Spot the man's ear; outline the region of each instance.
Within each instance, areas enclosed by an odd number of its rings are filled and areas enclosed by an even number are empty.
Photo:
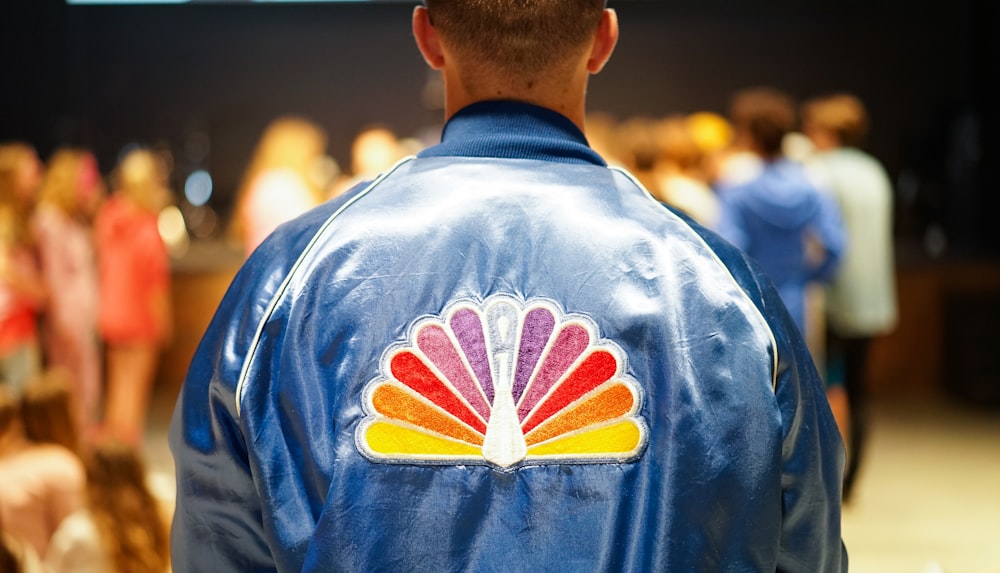
[[[445,60],[439,37],[431,23],[427,9],[423,6],[417,6],[414,11],[412,21],[413,32],[418,48],[429,67],[434,70],[440,70],[444,65]]]
[[[611,57],[617,43],[619,35],[619,29],[616,11],[612,9],[605,9],[602,15],[594,40],[590,56],[587,63],[587,69],[592,74],[596,74],[600,72]]]

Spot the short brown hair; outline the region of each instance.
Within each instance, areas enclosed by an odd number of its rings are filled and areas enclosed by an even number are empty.
[[[606,0],[425,0],[431,23],[448,45],[471,61],[480,63],[493,71],[517,78],[530,78],[550,69],[578,52],[598,27]]]
[[[812,99],[802,106],[804,121],[820,129],[831,132],[837,136],[841,145],[850,146],[859,146],[864,140],[867,135],[868,127],[868,118],[866,110],[862,102],[856,97],[850,94],[843,93]]]
[[[739,91],[733,97],[730,110],[731,119],[736,129],[746,132],[763,155],[767,157],[774,157],[780,155],[783,137],[795,128],[796,120],[795,108],[791,98],[779,90],[768,87],[758,87]]]

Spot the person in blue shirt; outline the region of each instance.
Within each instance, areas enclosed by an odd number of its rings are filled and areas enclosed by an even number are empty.
[[[845,232],[838,207],[834,198],[820,190],[801,164],[785,158],[782,153],[782,142],[795,125],[795,107],[787,95],[770,87],[744,89],[734,96],[731,114],[737,143],[760,160],[760,168],[746,179],[719,185],[720,213],[716,228],[720,235],[753,257],[774,283],[781,297],[802,333],[808,333],[805,299],[806,288],[810,283],[831,281],[846,248]]]
[[[194,356],[177,405],[169,436],[179,479],[172,543],[174,571],[847,571],[847,556],[839,533],[843,447],[816,372],[794,323],[770,283],[750,259],[714,234],[661,205],[626,172],[610,168],[588,145],[583,131],[586,84],[607,62],[619,37],[617,15],[600,0],[429,0],[414,11],[412,30],[422,56],[444,76],[446,121],[441,142],[275,230],[240,269]]]

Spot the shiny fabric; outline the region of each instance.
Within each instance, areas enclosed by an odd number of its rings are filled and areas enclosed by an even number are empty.
[[[662,206],[623,172],[606,168],[567,119],[523,104],[493,103],[469,107],[449,122],[442,145],[278,229],[240,270],[195,355],[175,413],[170,437],[177,467],[178,493],[173,532],[174,571],[847,571],[840,533],[841,443],[807,351],[773,288],[739,251]],[[627,455],[515,461],[377,458],[363,429],[373,415],[370,393],[396,374],[386,365],[423,325],[445,324],[447,308],[468,311],[494,299],[543,306],[560,322],[598,330],[590,344],[618,360],[616,375],[637,399],[630,420],[645,431],[639,448]],[[491,361],[502,354],[488,345]]]

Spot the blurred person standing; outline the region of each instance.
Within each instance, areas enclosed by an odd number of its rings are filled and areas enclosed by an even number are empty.
[[[32,418],[39,410],[30,406],[23,408],[21,402],[13,397],[6,387],[0,386],[0,518],[9,533],[30,544],[40,557],[44,554],[51,537],[61,521],[83,505],[84,473],[82,463],[76,454],[60,444],[52,442],[36,442],[27,438],[25,427],[39,422],[60,424],[63,428],[71,428],[72,420],[36,420]],[[24,396],[30,402],[30,392]]]
[[[656,167],[659,199],[689,215],[697,222],[710,228],[715,226],[719,213],[719,202],[714,190],[709,186],[706,165],[708,159],[699,146],[685,116],[671,116],[660,121],[656,126],[659,154]]]
[[[109,440],[90,447],[84,454],[86,473],[86,505],[65,518],[55,532],[44,556],[44,564],[48,573],[167,573],[169,569],[169,538],[166,523],[146,482],[147,477],[146,466],[135,446]]]
[[[859,148],[867,135],[868,119],[864,104],[851,94],[835,94],[806,101],[803,107],[803,131],[813,144],[816,152],[808,159],[808,167],[826,189],[832,193],[840,207],[848,240],[857,249],[849,249],[826,292],[828,384],[828,392],[833,410],[847,442],[848,453],[844,487],[844,499],[850,498],[863,452],[867,431],[867,403],[866,376],[870,345],[873,338],[890,332],[895,328],[898,318],[892,233],[893,194],[890,179],[879,161]]]
[[[795,326],[767,278],[743,252],[656,202],[627,172],[609,168],[583,135],[588,79],[604,68],[618,40],[618,16],[600,0],[429,0],[413,11],[412,32],[424,60],[444,77],[446,122],[441,142],[281,227],[256,250],[234,279],[193,359],[171,423],[170,441],[178,477],[172,544],[174,571],[768,571],[836,573],[848,567],[839,529],[843,446],[819,380]]]
[[[103,182],[94,156],[85,149],[60,149],[49,159],[33,221],[42,273],[49,296],[42,318],[43,347],[46,367],[64,368],[71,378],[71,386],[77,409],[76,418],[81,430],[89,430],[98,422],[101,390],[101,361],[97,328],[98,298],[97,262],[93,240],[92,220],[104,195]]]
[[[0,144],[0,385],[7,385],[15,395],[20,395],[27,383],[39,373],[41,365],[41,355],[38,331],[38,316],[46,304],[47,294],[38,264],[35,239],[30,223],[41,178],[42,166],[34,148],[23,142]]]
[[[142,440],[150,395],[155,379],[160,352],[171,336],[170,291],[170,264],[167,250],[158,229],[158,214],[169,202],[166,167],[154,153],[146,149],[136,149],[127,153],[115,170],[113,194],[99,207],[95,222],[99,284],[99,330],[106,349],[106,393],[102,433],[136,445]]]
[[[317,125],[303,118],[288,116],[275,119],[266,128],[256,146],[237,193],[235,207],[229,230],[230,238],[241,244],[246,257],[279,225],[307,211],[322,201],[325,182],[317,181],[317,172],[325,155],[327,136],[324,130]]]
[[[732,108],[735,137],[761,161],[761,172],[746,182],[719,186],[720,214],[717,226],[719,234],[757,260],[772,281],[802,334],[808,334],[805,299],[807,286],[814,282],[830,280],[845,250],[845,236],[837,204],[826,194],[821,192],[809,177],[803,166],[783,158],[781,151],[782,140],[795,126],[795,107],[787,95],[771,88],[751,88],[735,94]]]

